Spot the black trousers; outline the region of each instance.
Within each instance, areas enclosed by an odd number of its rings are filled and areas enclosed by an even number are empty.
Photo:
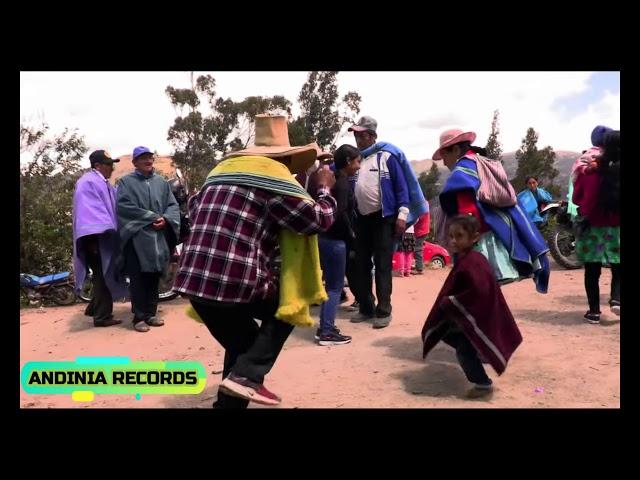
[[[588,300],[590,313],[600,313],[600,296],[599,281],[601,273],[602,263],[584,263],[585,273],[584,282]],[[612,282],[611,280],[610,302],[615,301],[620,302],[620,264],[611,264]]]
[[[392,261],[395,239],[395,230],[396,216],[382,218],[381,210],[368,215],[362,215],[358,214],[356,224],[356,286],[359,293],[355,295],[360,303],[360,312],[369,315],[374,314],[379,317],[385,317],[390,315],[392,310],[391,302],[392,286]],[[376,298],[372,292],[372,256],[375,268]],[[377,306],[374,304],[377,296]]]
[[[447,344],[455,348],[458,361],[469,382],[481,385],[489,385],[493,383],[487,375],[482,363],[475,348],[464,334],[460,331],[456,329],[452,330],[450,329],[442,340]]]
[[[275,318],[275,313],[278,307],[278,301],[266,301],[247,304],[214,302],[192,299],[191,303],[213,336],[225,350],[223,378],[227,377],[231,372],[238,376],[244,377],[258,383],[263,383],[266,375],[273,367],[281,350],[294,327]],[[213,405],[217,408],[246,408],[249,401],[218,392],[217,402]],[[260,326],[254,319],[262,320]]]
[[[85,314],[93,317],[95,323],[104,322],[112,317],[113,309],[113,301],[111,293],[106,284],[103,273],[101,259],[99,251],[96,253],[86,252],[87,263],[93,272],[92,283],[92,298],[85,311]]]
[[[142,272],[138,257],[131,241],[125,247],[124,251],[126,270],[130,280],[130,292],[132,312],[134,315],[134,323],[145,320],[145,321],[156,315],[158,304],[159,284],[161,273],[156,273]]]

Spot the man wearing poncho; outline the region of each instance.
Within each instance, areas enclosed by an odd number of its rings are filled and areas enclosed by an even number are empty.
[[[113,163],[120,159],[112,159],[106,150],[97,150],[90,155],[91,169],[78,180],[73,199],[73,258],[76,287],[77,292],[83,287],[89,267],[92,271],[93,296],[85,311],[85,315],[92,316],[96,327],[105,327],[122,323],[113,317],[113,299],[123,298],[126,294],[125,284],[115,264],[119,251],[119,239],[117,229],[116,206],[116,190],[108,181],[113,171]]]
[[[153,170],[154,155],[147,147],[135,147],[133,155],[134,172],[122,177],[118,185],[117,206],[118,224],[125,269],[129,277],[134,328],[140,332],[147,332],[150,326],[162,326],[165,322],[156,316],[157,310],[159,282],[162,273],[168,266],[171,253],[176,244],[179,232],[180,220],[179,207],[168,182]]]

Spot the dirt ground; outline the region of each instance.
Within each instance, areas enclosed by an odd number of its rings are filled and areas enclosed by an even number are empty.
[[[587,309],[582,270],[567,271],[553,265],[549,294],[537,295],[531,280],[509,285],[502,288],[525,340],[513,356],[505,373],[499,378],[488,365],[487,370],[497,389],[489,400],[466,400],[463,395],[469,386],[450,347],[440,343],[426,360],[422,359],[420,333],[425,318],[449,270],[428,270],[424,276],[393,279],[393,321],[387,329],[373,330],[370,323],[351,324],[350,314],[340,307],[336,324],[346,334],[353,336],[352,344],[329,347],[320,347],[313,341],[314,329],[295,329],[265,384],[284,398],[280,408],[535,408],[555,407],[620,408],[620,318],[610,312],[607,305],[611,277],[608,269],[604,269],[601,284],[602,324],[593,326],[582,318]],[[188,318],[184,313],[187,300],[179,298],[159,305],[166,325],[141,334],[132,329],[129,303],[116,303],[113,314],[124,323],[110,328],[94,328],[91,319],[82,314],[86,304],[23,310],[20,314],[20,344],[21,368],[28,361],[72,361],[78,356],[127,356],[134,360],[188,360],[201,362],[208,371],[207,386],[200,395],[147,396],[97,395],[91,403],[75,403],[69,395],[28,395],[21,389],[20,403],[22,408],[211,408],[221,376],[223,351],[203,325]],[[272,408],[252,404],[250,408]],[[317,319],[318,307],[312,312]]]

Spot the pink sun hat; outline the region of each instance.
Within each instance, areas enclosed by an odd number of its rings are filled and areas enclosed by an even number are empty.
[[[439,152],[444,148],[451,146],[460,142],[468,141],[472,144],[476,138],[476,134],[473,132],[464,132],[459,129],[451,129],[447,130],[440,135],[440,143],[439,147],[435,152],[432,157],[433,160],[443,160]]]

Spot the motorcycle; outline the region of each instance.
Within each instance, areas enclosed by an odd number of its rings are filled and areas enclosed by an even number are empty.
[[[74,304],[76,300],[73,278],[71,272],[61,272],[41,277],[34,275],[23,273],[20,274],[20,286],[30,302],[52,301],[58,305],[64,306]]]
[[[159,288],[158,301],[167,301],[176,298],[178,293],[173,291],[173,284],[177,271],[182,250],[182,245],[188,237],[190,230],[190,224],[187,205],[188,198],[186,181],[183,177],[180,169],[176,169],[176,178],[169,181],[172,191],[180,209],[180,229],[178,237],[178,243],[173,251],[168,264],[159,281]],[[92,273],[90,270],[83,285],[78,296],[83,302],[90,302],[92,295]],[[127,286],[130,281],[127,279]]]
[[[551,255],[557,263],[566,269],[580,269],[584,265],[577,258],[575,250],[576,237],[575,232],[576,227],[575,220],[568,212],[568,201],[551,202],[541,209],[540,213],[545,219],[545,224],[541,230],[546,231],[546,238],[550,251]],[[549,219],[556,218],[552,226],[549,226]],[[545,230],[544,226],[548,226]]]
[[[159,301],[165,301],[177,297],[178,293],[173,291],[173,285],[178,268],[183,244],[187,239],[189,235],[191,227],[188,214],[188,191],[186,181],[183,177],[181,171],[177,168],[175,172],[177,177],[169,182],[180,209],[180,227],[177,242],[168,265],[160,279],[159,288]]]

